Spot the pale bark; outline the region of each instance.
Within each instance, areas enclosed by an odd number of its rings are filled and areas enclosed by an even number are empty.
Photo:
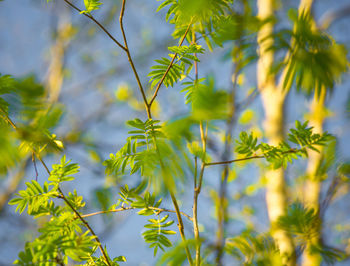
[[[322,147],[318,147],[319,152],[308,150],[308,162],[306,174],[307,174],[307,179],[305,184],[304,199],[306,207],[314,209],[319,214],[319,199],[322,182],[322,180],[318,173],[318,170],[322,161],[323,155],[322,153],[323,149]],[[321,134],[323,131],[323,124],[325,117],[325,111],[324,102],[325,104],[326,91],[324,87],[323,87],[319,95],[315,92],[315,96],[311,104],[309,118],[308,116],[309,125],[313,127],[314,134],[315,133]],[[303,266],[314,266],[321,265],[322,258],[320,254],[316,252],[312,252],[312,244],[317,246],[320,242],[320,228],[317,228],[316,232],[311,237],[307,244],[306,250],[304,251],[302,263]]]
[[[48,102],[52,104],[58,100],[61,90],[63,79],[64,78],[63,69],[64,56],[66,48],[70,41],[71,34],[72,28],[69,17],[64,16],[60,16],[59,21],[60,25],[57,30],[57,35],[55,39],[54,43],[50,49],[50,64],[46,80],[48,98]],[[25,176],[27,167],[30,163],[32,154],[27,154],[22,160],[19,164],[18,171],[13,176],[9,176],[8,184],[6,188],[0,193],[0,212],[14,192],[15,192]],[[48,110],[42,111],[47,112]]]
[[[290,53],[287,53],[285,61],[287,66],[284,72],[282,73],[280,82],[276,86],[276,76],[270,71],[273,65],[274,59],[273,51],[268,49],[273,43],[272,35],[273,33],[273,23],[269,22],[264,24],[258,35],[259,50],[258,73],[258,87],[260,91],[263,103],[265,114],[264,128],[270,144],[276,145],[282,141],[284,137],[284,106],[287,90],[283,87],[285,74],[287,70]],[[286,232],[277,227],[276,223],[279,217],[286,214],[287,203],[286,184],[283,169],[268,170],[265,175],[267,180],[266,189],[266,198],[268,213],[271,224],[271,232],[280,250],[283,259],[283,263],[287,265],[295,265],[296,262],[294,245],[292,237]],[[258,14],[259,18],[264,20],[273,16],[275,0],[258,0]],[[313,0],[301,0],[299,6],[299,14],[311,11]],[[311,189],[318,190],[317,186],[313,184]],[[294,46],[294,40],[291,40],[291,46]]]
[[[275,76],[271,71],[274,60],[274,56],[273,51],[268,49],[272,45],[273,23],[268,21],[260,30],[258,35],[259,53],[259,57],[257,73],[258,87],[260,91],[263,103],[265,114],[264,128],[268,139],[271,145],[276,145],[282,141],[284,137],[284,103],[286,95],[286,91],[276,85]],[[267,182],[266,185],[266,200],[268,213],[271,225],[271,233],[276,242],[281,254],[284,265],[295,265],[295,255],[294,244],[291,236],[286,232],[280,229],[276,224],[279,217],[285,215],[287,206],[286,184],[283,169],[269,170],[265,173]],[[274,0],[258,0],[258,17],[263,20],[274,16]]]
[[[59,25],[56,33],[57,35],[53,44],[50,50],[50,63],[48,72],[47,76],[48,98],[49,102],[53,103],[57,102],[60,94],[64,77],[64,58],[67,46],[71,40],[73,29],[70,19],[69,15],[59,16]]]

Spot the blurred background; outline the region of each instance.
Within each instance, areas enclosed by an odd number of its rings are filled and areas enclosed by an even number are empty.
[[[66,157],[82,167],[75,181],[62,188],[67,192],[75,189],[87,200],[86,213],[99,210],[117,200],[118,187],[124,184],[136,182],[136,177],[123,178],[105,175],[102,162],[108,158],[110,153],[115,153],[125,142],[128,130],[124,122],[135,117],[146,119],[143,103],[125,55],[95,24],[69,7],[61,0],[55,0],[48,3],[44,0],[0,0],[0,73],[20,78],[31,76],[50,90],[50,101],[62,103],[63,116],[53,131],[64,144]],[[165,11],[155,12],[160,3],[154,0],[129,0],[127,4],[124,23],[130,49],[143,84],[148,84],[147,76],[154,61],[168,54],[167,47],[177,43],[172,37],[173,26],[164,22]],[[30,216],[14,213],[15,207],[6,204],[14,192],[23,187],[23,183],[35,178],[35,170],[33,164],[27,161],[0,178],[0,265],[10,265],[17,257],[18,252],[22,250],[25,242],[34,239],[41,220],[33,220]],[[265,200],[264,184],[259,174],[259,164],[242,164],[235,165],[229,180],[228,191],[230,198],[229,214],[231,221],[228,232],[234,236],[249,225],[261,233],[269,229]],[[142,238],[141,234],[147,217],[141,217],[132,211],[88,218],[97,234],[113,255],[124,255],[127,259],[126,265],[153,265],[157,259]],[[325,124],[325,129],[338,137],[338,144],[336,148],[337,160],[346,161],[350,160],[349,123],[350,76],[346,74],[326,102],[330,117]],[[262,137],[263,111],[260,98],[256,90],[256,64],[252,63],[239,78],[239,87],[236,101],[244,103],[245,108],[236,114],[237,122],[233,132],[235,136],[242,130],[253,131]],[[350,229],[350,201],[349,186],[345,184],[337,193],[325,214],[325,228],[327,243],[343,249],[349,247]],[[230,53],[232,45],[214,48],[213,52],[199,56],[199,75],[204,77],[208,75],[215,79],[216,88],[230,89],[233,69]],[[215,210],[213,203],[217,197],[221,167],[214,167],[206,172],[203,191],[200,197],[199,216],[200,226],[208,235],[215,234],[216,226]],[[188,111],[184,101],[184,93],[180,93],[180,85],[173,88],[162,88],[153,108],[153,117],[162,121],[180,117]],[[121,1],[104,1],[103,7],[93,14],[117,39],[121,40],[118,20]],[[286,128],[293,127],[295,119],[304,120],[311,100],[292,89],[287,99]],[[322,21],[330,12],[349,8],[349,2],[345,0],[332,1],[320,0],[315,2],[313,9],[316,21]],[[350,15],[333,22],[328,30],[337,42],[344,43],[350,50]],[[287,169],[289,188],[298,195],[303,177],[306,161],[301,161]],[[278,13],[279,27],[291,27],[286,14],[289,9],[298,7],[298,1],[283,1]],[[219,158],[222,148],[217,140],[224,136],[225,129],[223,124],[217,123],[217,134],[212,136],[210,149],[214,158]],[[192,213],[192,192],[185,189],[187,184],[183,184],[181,207],[184,212]],[[50,154],[46,160],[47,164],[57,163],[62,154]],[[43,182],[47,177],[42,166],[38,164],[38,181]],[[323,196],[332,179],[325,181]],[[83,7],[83,1],[72,1],[78,6]],[[165,199],[165,206],[171,207],[171,202]],[[226,265],[235,265],[233,261]]]

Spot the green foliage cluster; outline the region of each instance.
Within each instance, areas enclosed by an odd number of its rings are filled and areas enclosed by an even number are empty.
[[[84,0],[84,3],[86,10],[84,10],[80,13],[89,13],[95,10],[100,9],[100,6],[103,4],[98,0]]]
[[[151,88],[155,87],[163,78],[163,84],[167,87],[171,86],[171,87],[181,79],[189,74],[193,66],[193,62],[191,61],[199,62],[199,60],[195,54],[202,53],[205,51],[200,45],[193,44],[189,46],[184,46],[186,45],[180,47],[176,46],[168,47],[169,51],[173,53],[168,55],[174,62],[170,69],[171,61],[167,58],[163,58],[159,60],[155,60],[158,64],[151,67],[152,71],[147,75],[150,77]],[[167,73],[167,75],[164,74]]]
[[[46,101],[44,87],[35,80],[33,76],[18,80],[9,75],[0,75],[0,117],[2,118],[0,122],[0,128],[2,133],[0,137],[0,152],[3,159],[0,163],[0,173],[7,173],[8,168],[16,164],[31,151],[34,150],[39,153],[45,149],[45,153],[59,152],[62,148],[62,143],[50,131],[58,123],[63,112],[62,105],[49,105]],[[8,118],[11,114],[16,114],[16,130],[14,133],[8,125],[14,126],[13,121]]]
[[[345,46],[337,43],[326,31],[316,27],[315,22],[311,15],[306,12],[298,15],[296,10],[292,10],[288,13],[294,26],[294,30],[283,30],[276,34],[277,41],[276,43],[280,45],[274,48],[278,50],[286,48],[289,53],[285,61],[280,63],[280,67],[285,66],[285,76],[283,82],[283,88],[290,89],[294,82],[297,89],[302,90],[310,96],[315,90],[319,95],[322,87],[332,91],[335,85],[339,81],[342,74],[347,71],[348,63],[346,57],[347,51]],[[287,42],[286,39],[292,39],[292,43]]]
[[[143,236],[146,243],[150,243],[150,248],[154,248],[154,255],[156,255],[159,248],[164,251],[164,248],[172,246],[171,242],[166,235],[177,234],[173,231],[168,229],[163,229],[172,225],[175,221],[168,221],[169,215],[159,218],[160,212],[164,211],[160,207],[162,199],[156,200],[156,197],[148,192],[144,193],[144,195],[140,195],[144,187],[141,183],[137,188],[131,189],[126,185],[120,189],[119,194],[120,198],[115,205],[112,206],[112,210],[117,207],[121,205],[121,208],[128,208],[125,206],[130,206],[131,208],[140,209],[137,213],[143,216],[147,216],[156,215],[158,219],[149,219],[148,222],[150,223],[143,225],[147,230],[143,232],[142,236]]]
[[[257,144],[258,139],[251,134],[249,135],[244,131],[240,133],[240,140],[236,140],[236,152],[244,155],[248,157],[253,155],[256,156],[263,156],[271,165],[275,169],[282,167],[286,168],[288,163],[292,163],[292,160],[302,156],[307,156],[307,148],[318,151],[316,147],[324,145],[334,137],[327,133],[319,134],[314,134],[312,131],[312,127],[308,127],[308,121],[302,124],[298,121],[296,121],[296,129],[290,129],[290,133],[288,135],[288,141],[299,146],[292,148],[289,143],[282,141],[277,147],[265,143]]]
[[[239,236],[232,238],[228,238],[225,246],[228,253],[235,258],[240,261],[244,261],[244,265],[283,265],[280,254],[278,248],[271,237],[267,235],[259,235],[254,232],[245,231]]]
[[[106,173],[124,174],[127,166],[130,166],[130,175],[140,170],[142,175],[149,175],[157,166],[155,163],[157,155],[155,148],[153,144],[153,139],[156,137],[162,137],[162,132],[158,129],[162,128],[156,124],[160,122],[156,120],[148,120],[144,122],[138,119],[126,122],[128,125],[135,128],[136,130],[129,131],[130,137],[127,138],[127,143],[120,149],[116,155],[112,154],[110,155],[110,159],[105,161]]]

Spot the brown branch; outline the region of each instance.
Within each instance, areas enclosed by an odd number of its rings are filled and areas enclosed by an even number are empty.
[[[126,47],[125,47],[113,37],[111,33],[99,22],[90,14],[86,13],[81,13],[83,10],[80,9],[74,5],[74,4],[67,0],[64,0],[66,3],[74,9],[78,11],[81,15],[82,14],[96,23],[109,37],[111,39],[122,49],[125,51],[127,50]]]
[[[165,78],[169,72],[173,65],[175,59],[177,55],[177,53],[175,53],[172,60],[163,76],[159,82],[155,90],[154,94],[149,103],[149,107],[150,109],[152,105],[157,96],[159,90]],[[192,22],[191,21],[187,28],[178,46],[179,48],[182,45],[189,31],[192,24]]]
[[[185,249],[186,255],[191,266],[193,265],[193,261],[187,243],[186,245],[186,240],[184,230],[184,226],[180,213],[181,213],[175,196],[172,191],[171,193],[170,191],[170,195],[174,205],[178,221],[178,227],[182,240],[185,244]]]
[[[120,13],[119,22],[123,38],[124,42],[125,51],[127,55],[128,59],[139,87],[139,89],[142,95],[146,110],[149,118],[151,117],[151,114],[150,109],[151,105],[148,104],[147,98],[141,83],[139,76],[135,67],[129,51],[129,47],[128,46],[125,32],[123,24],[123,19],[125,10],[125,6],[126,0],[123,0],[121,9]]]

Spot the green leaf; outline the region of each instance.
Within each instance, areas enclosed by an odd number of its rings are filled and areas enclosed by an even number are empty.
[[[100,8],[100,4],[101,5],[103,4],[99,1],[101,0],[84,0],[85,10],[81,11],[81,15],[83,13],[89,13]]]
[[[298,90],[301,90],[310,96],[314,90],[318,96],[322,87],[332,91],[335,85],[348,68],[347,54],[347,50],[345,46],[337,43],[326,32],[314,27],[315,23],[310,13],[304,12],[297,17],[295,14],[292,19],[294,23],[294,31],[289,31],[295,45],[289,46],[289,58],[284,63],[285,67],[284,88],[289,89],[293,82],[294,82]]]
[[[297,202],[298,203],[294,203],[289,207],[286,215],[282,216],[278,219],[278,225],[284,230],[291,234],[299,236],[305,243],[318,232],[321,222],[318,213],[313,209],[308,208],[304,207],[301,203]]]
[[[151,223],[145,225],[144,227],[149,229],[142,234],[144,238],[145,242],[150,244],[150,248],[154,248],[154,257],[157,253],[159,247],[161,250],[162,248],[163,252],[165,247],[171,247],[172,245],[171,241],[164,235],[169,235],[176,234],[175,231],[162,229],[170,226],[175,222],[173,221],[167,221],[169,215],[167,215],[160,219],[151,219],[147,220]]]
[[[0,75],[0,95],[10,93],[14,90],[15,86],[15,80],[11,77],[13,76],[7,75],[1,75],[1,72]]]
[[[54,184],[59,185],[61,182],[74,180],[75,178],[71,175],[73,175],[79,172],[79,165],[75,163],[70,163],[70,161],[66,162],[66,158],[64,155],[61,159],[61,164],[53,164],[52,166],[53,170],[50,172],[50,176],[48,180],[53,182]]]
[[[241,232],[241,235],[231,238],[227,239],[225,247],[225,251],[232,256],[237,260],[241,262],[242,265],[275,265],[282,266],[282,257],[279,252],[278,248],[274,242],[272,237],[266,234],[261,234],[259,235],[254,232],[247,231]]]
[[[171,62],[169,59],[163,57],[161,60],[155,60],[158,64],[151,67],[152,71],[148,75],[150,78],[151,88],[155,87],[163,78],[163,84],[167,87],[171,86],[172,87],[175,83],[179,81],[181,77],[181,75],[184,71],[185,70],[183,66],[177,65],[176,63],[172,65],[172,67],[168,70],[169,67]]]
[[[186,96],[189,97],[192,104],[192,118],[198,121],[205,120],[210,120],[223,119],[227,118],[228,110],[228,95],[226,91],[222,90],[215,90],[215,82],[213,78],[209,78],[206,84],[203,84],[195,82],[193,87],[187,87],[186,90],[188,89]]]
[[[39,209],[43,213],[47,214],[47,210],[44,208],[50,204],[49,199],[57,197],[58,194],[56,190],[53,188],[50,189],[50,187],[46,182],[43,188],[37,181],[33,180],[25,183],[27,187],[26,190],[21,190],[17,193],[15,198],[9,201],[8,205],[17,205],[16,212],[19,211],[21,214],[28,206],[28,214],[33,215],[40,215]]]

